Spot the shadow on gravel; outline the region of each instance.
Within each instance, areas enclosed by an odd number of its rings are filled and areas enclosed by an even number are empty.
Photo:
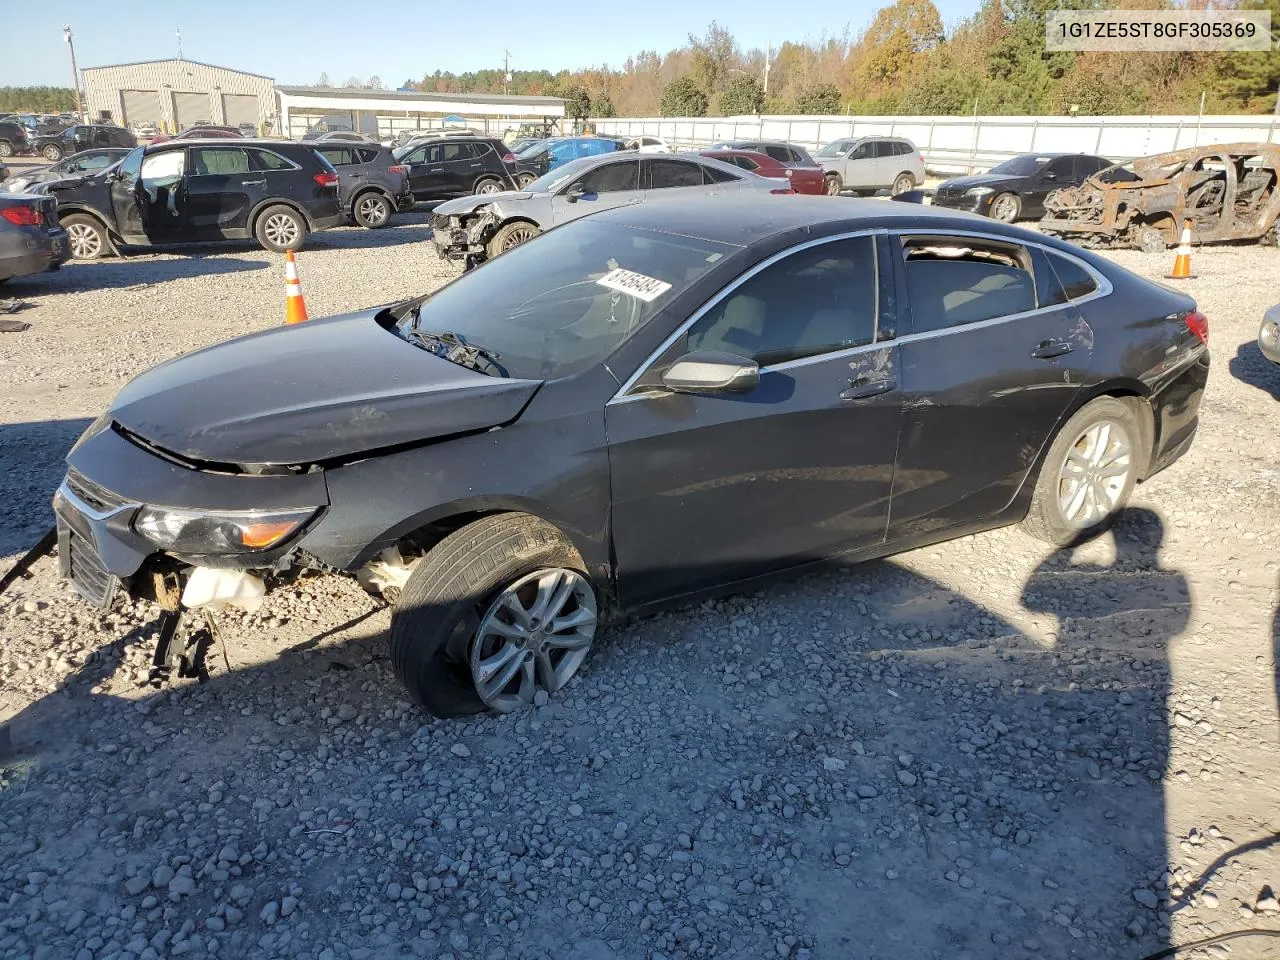
[[[1273,399],[1280,400],[1280,367],[1268,361],[1259,350],[1256,340],[1249,340],[1239,345],[1235,355],[1229,361],[1229,369],[1234,377],[1271,395]]]
[[[1022,613],[1010,617],[893,561],[838,567],[750,593],[623,622],[603,635],[584,673],[546,707],[523,714],[436,722],[407,706],[385,658],[385,621],[356,600],[316,626],[314,639],[247,667],[239,639],[267,643],[282,619],[306,615],[315,585],[301,580],[296,602],[221,621],[232,671],[210,650],[213,679],[124,699],[90,692],[106,674],[138,663],[137,648],[154,640],[151,626],[96,651],[63,684],[12,719],[13,755],[31,761],[22,791],[0,792],[0,858],[21,852],[22,876],[71,864],[108,915],[142,900],[129,884],[180,849],[197,873],[195,893],[170,897],[163,924],[221,940],[221,956],[269,956],[282,928],[257,921],[264,902],[294,882],[311,932],[368,948],[371,956],[637,957],[952,958],[1134,960],[1169,946],[1163,783],[1167,754],[1168,646],[1190,616],[1186,578],[1158,564],[1163,528],[1155,513],[1129,509],[1115,525],[1116,562],[1104,566],[1076,563],[1070,550],[1048,556],[1025,584]],[[214,825],[232,830],[250,895],[240,928],[200,925],[223,907],[207,874],[227,839]],[[90,823],[74,851],[57,839],[62,819]],[[387,899],[388,882],[421,885],[420,901]],[[70,957],[84,936],[57,929],[49,942]]]
[[[91,420],[82,418],[67,420],[0,424],[0,464],[4,464],[4,473],[0,475],[0,557],[24,552],[33,546],[54,523],[50,501],[65,472],[64,456]],[[5,564],[0,574],[8,570]]]
[[[29,297],[66,292],[70,293],[113,288],[146,287],[186,278],[238,273],[266,269],[271,265],[263,260],[248,261],[210,255],[229,252],[224,248],[218,249],[211,247],[198,253],[189,250],[165,249],[159,252],[168,255],[164,257],[146,256],[146,260],[139,260],[137,256],[105,259],[100,261],[69,262],[56,272],[15,278],[5,285],[6,296],[19,295]]]

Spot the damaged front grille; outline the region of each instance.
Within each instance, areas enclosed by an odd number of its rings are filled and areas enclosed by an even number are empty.
[[[63,575],[69,579],[84,599],[102,609],[109,608],[119,586],[119,579],[108,572],[91,544],[60,520],[58,525],[59,551]]]
[[[125,499],[74,471],[70,471],[67,476],[66,481],[72,492],[84,502],[96,510],[102,512],[108,512],[126,503]]]

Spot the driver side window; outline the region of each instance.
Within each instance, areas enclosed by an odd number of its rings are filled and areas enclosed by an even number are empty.
[[[873,158],[873,144],[870,142],[864,142],[857,145],[849,154],[849,159],[860,160]]]
[[[694,323],[687,335],[687,350],[717,350],[753,359],[762,367],[872,343],[875,339],[878,310],[878,286],[874,240],[867,235],[823,243],[788,256],[745,281]]]
[[[576,181],[586,194],[599,194],[634,190],[638,189],[639,163],[637,159],[621,162],[606,164],[589,171]]]

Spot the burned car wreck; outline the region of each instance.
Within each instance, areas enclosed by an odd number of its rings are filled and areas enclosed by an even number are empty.
[[[1079,187],[1057,190],[1045,199],[1047,214],[1040,224],[1042,230],[1087,247],[1136,247],[1148,252],[1161,252],[1174,244],[1185,219],[1190,221],[1196,242],[1256,240],[1276,245],[1280,225],[1280,191],[1276,184],[1280,169],[1280,144],[1238,143],[1191,148],[1137,160],[1102,170]]]

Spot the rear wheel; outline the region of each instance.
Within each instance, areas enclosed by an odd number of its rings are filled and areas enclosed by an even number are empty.
[[[1021,205],[1020,199],[1017,195],[1010,193],[1002,193],[993,200],[989,215],[994,219],[1008,223],[1014,222],[1019,217]]]
[[[475,185],[474,192],[475,195],[487,195],[499,193],[503,189],[498,180],[491,178],[486,178],[481,180]]]
[[[368,192],[356,198],[353,208],[353,217],[358,225],[372,229],[380,228],[386,226],[392,216],[392,207],[390,201],[381,194],[374,192]]]
[[[105,228],[97,219],[86,214],[71,214],[60,218],[61,225],[67,230],[71,258],[81,260],[92,260],[107,256],[111,251],[111,244]]]
[[[7,140],[0,139],[0,157],[5,157],[5,158],[13,156],[15,152],[13,145]]]
[[[828,196],[836,196],[840,194],[843,188],[842,179],[837,173],[828,173],[825,177],[825,191]]]
[[[1027,517],[1023,522],[1024,529],[1037,538],[1059,546],[1067,546],[1103,530],[1126,505],[1136,483],[1140,465],[1148,455],[1137,417],[1129,404],[1112,397],[1099,397],[1084,406],[1068,420],[1055,438],[1042,465]]]
[[[487,710],[509,712],[531,705],[540,690],[549,694],[560,690],[582,666],[594,639],[598,617],[596,594],[576,550],[548,523],[526,514],[502,514],[478,520],[445,538],[420,561],[407,582],[393,614],[390,636],[392,667],[415,701],[437,716],[457,716]]]
[[[531,223],[520,221],[504,225],[496,232],[487,244],[487,256],[491,259],[535,237],[541,232],[539,227]]]
[[[534,182],[536,178],[532,173],[524,173],[517,175],[516,180],[518,187],[523,190],[530,184]]]
[[[297,251],[304,245],[308,227],[300,214],[292,208],[284,205],[277,205],[268,208],[259,215],[255,225],[255,235],[260,245],[269,251],[280,253],[290,250]]]
[[[56,162],[62,159],[63,152],[59,145],[50,143],[44,146],[41,150],[41,155],[47,160],[51,162]]]
[[[915,188],[915,180],[913,175],[909,172],[905,172],[900,174],[895,180],[892,187],[892,195],[899,195]]]

